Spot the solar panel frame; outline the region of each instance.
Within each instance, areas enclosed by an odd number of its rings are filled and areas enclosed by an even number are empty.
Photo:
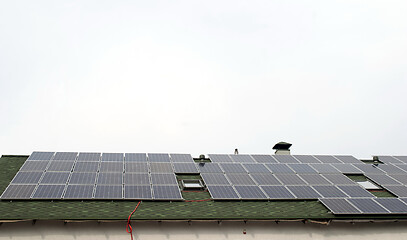
[[[351,198],[346,200],[356,207],[364,214],[386,214],[390,212],[384,208],[379,204],[371,198]]]
[[[160,162],[171,163],[169,154],[165,153],[148,153],[148,161],[151,162]]]
[[[208,154],[208,156],[211,161],[211,162],[216,163],[233,163],[233,161],[228,154]]]
[[[212,199],[219,200],[225,200],[236,199],[240,199],[240,197],[232,186],[228,185],[207,185],[207,188],[212,198]]]
[[[31,198],[34,199],[61,199],[65,189],[66,185],[62,185],[44,184],[40,184],[36,189]]]
[[[78,162],[96,162],[100,161],[101,155],[101,153],[93,152],[79,152],[77,159]]]
[[[299,175],[293,174],[274,174],[275,177],[284,185],[307,185],[307,183],[298,176]]]
[[[47,168],[51,161],[44,161],[36,160],[34,161],[25,161],[21,168],[20,168],[19,172],[44,172]]]
[[[97,174],[96,172],[92,173],[82,172],[73,172],[70,177],[69,180],[69,185],[94,185],[96,182]]]
[[[158,200],[181,200],[183,199],[179,188],[178,185],[162,186],[164,185],[154,185],[152,186],[153,190],[153,199]]]
[[[260,187],[267,196],[268,199],[281,199],[279,200],[285,199],[289,200],[290,199],[296,199],[296,197],[284,186],[260,186]]]
[[[245,185],[247,186],[234,186],[235,191],[239,194],[241,199],[266,199],[269,197],[265,195],[265,194],[260,187],[256,186],[251,186]]]
[[[246,171],[240,163],[222,163],[220,164],[219,164],[222,170],[226,173],[246,173]]]
[[[241,154],[235,154],[233,155],[229,155],[233,162],[238,163],[253,163],[257,162],[249,155]]]
[[[101,160],[103,162],[123,162],[124,160],[124,154],[122,153],[102,153]]]
[[[252,154],[251,156],[256,162],[261,163],[278,163],[276,159],[271,156],[273,155],[257,154]]]
[[[233,185],[256,185],[256,184],[251,177],[247,173],[245,174],[235,174],[231,173],[229,174],[225,174],[229,182]]]
[[[332,185],[330,186],[313,186],[313,189],[317,191],[323,198],[345,198],[349,196],[342,191],[337,187]]]
[[[146,200],[153,199],[152,190],[151,186],[149,185],[135,185],[129,186],[131,185],[125,185],[124,188],[124,199],[131,199]]]
[[[320,202],[334,214],[359,214],[362,212],[359,210],[352,204],[345,199],[343,198],[336,199],[332,198],[328,198],[330,199],[319,199]]]
[[[56,152],[46,152],[34,151],[28,158],[27,160],[29,161],[44,160],[44,161],[51,160],[53,157],[55,153]]]
[[[56,152],[53,158],[53,161],[75,161],[77,157],[78,153],[79,152]]]
[[[207,185],[231,185],[227,178],[226,178],[224,174],[210,173],[201,173],[201,176],[206,186]]]
[[[194,163],[194,161],[191,155],[189,154],[178,154],[170,153],[170,158],[171,162],[182,163]]]
[[[77,185],[72,184],[68,185],[65,192],[63,196],[63,199],[75,199],[79,200],[84,199],[92,199],[95,186],[96,185]]]
[[[154,185],[178,185],[178,182],[176,178],[175,174],[167,173],[169,174],[163,173],[153,173],[149,176],[151,176],[151,183]]]
[[[147,162],[147,154],[145,153],[125,153],[124,160],[126,162]]]
[[[74,167],[73,172],[95,172],[99,171],[99,162],[76,162],[76,163]]]
[[[32,195],[37,186],[36,184],[10,184],[1,195],[0,199],[29,199]]]
[[[311,155],[291,155],[295,158],[301,163],[320,163],[322,162],[318,160],[318,159]]]
[[[94,198],[97,199],[123,199],[123,185],[96,185],[95,190],[95,194]]]

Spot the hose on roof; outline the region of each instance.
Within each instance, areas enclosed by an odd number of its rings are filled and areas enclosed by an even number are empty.
[[[141,202],[142,201],[139,201],[135,208],[130,214],[128,218],[126,229],[127,233],[129,233],[131,237],[131,240],[133,240],[132,229],[131,223],[130,221],[131,217],[137,209],[139,206]]]

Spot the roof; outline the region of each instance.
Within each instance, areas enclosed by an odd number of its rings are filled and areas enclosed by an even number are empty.
[[[316,200],[251,201],[247,200],[243,201],[215,201],[210,199],[210,194],[206,191],[198,192],[182,191],[182,196],[186,201],[143,201],[137,211],[132,217],[132,219],[144,220],[272,220],[295,219],[338,219],[373,218],[378,219],[387,218],[398,219],[407,217],[403,215],[376,215],[340,216],[332,214],[323,204]],[[55,201],[45,200],[0,200],[0,220],[14,220],[27,219],[50,220],[120,220],[127,219],[128,215],[134,208],[139,201],[121,200],[113,201],[91,200],[84,201],[72,200]],[[10,182],[29,156],[15,156],[5,155],[0,158],[0,193],[4,191]],[[204,200],[206,201],[190,202],[187,200]]]

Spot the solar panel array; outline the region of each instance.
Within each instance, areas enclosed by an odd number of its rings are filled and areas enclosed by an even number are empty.
[[[18,172],[2,195],[1,199],[124,199],[182,200],[175,173],[199,173],[197,168],[190,154],[109,153],[73,152],[33,152]]]
[[[396,214],[407,213],[405,199],[407,199],[407,156],[378,156],[383,163],[378,165],[366,164],[351,156],[321,155],[243,155],[209,154],[210,162],[195,163],[190,154],[136,153],[42,152],[33,152],[21,168],[2,195],[1,199],[108,199],[183,200],[175,174],[200,174],[212,198],[216,200],[243,200],[318,199],[335,214],[379,214],[392,213]],[[363,174],[372,181],[398,197],[390,199],[377,198],[344,174]]]

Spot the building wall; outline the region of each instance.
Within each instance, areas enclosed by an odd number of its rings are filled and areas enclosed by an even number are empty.
[[[321,239],[338,240],[400,240],[407,239],[407,222],[367,223],[333,223],[326,225],[314,223],[290,222],[281,222],[277,224],[274,222],[223,222],[219,224],[214,222],[133,222],[134,235],[134,239],[148,240],[163,239],[175,240],[208,239],[212,240],[223,239],[233,240],[238,239],[298,240],[313,239],[317,240]],[[64,223],[60,221],[38,221],[34,224],[28,220],[28,222],[4,223],[0,226],[0,239],[54,239],[63,240],[68,239],[83,240],[100,240],[107,239],[111,240],[122,239],[130,239],[130,235],[126,231],[126,222],[98,222]]]

